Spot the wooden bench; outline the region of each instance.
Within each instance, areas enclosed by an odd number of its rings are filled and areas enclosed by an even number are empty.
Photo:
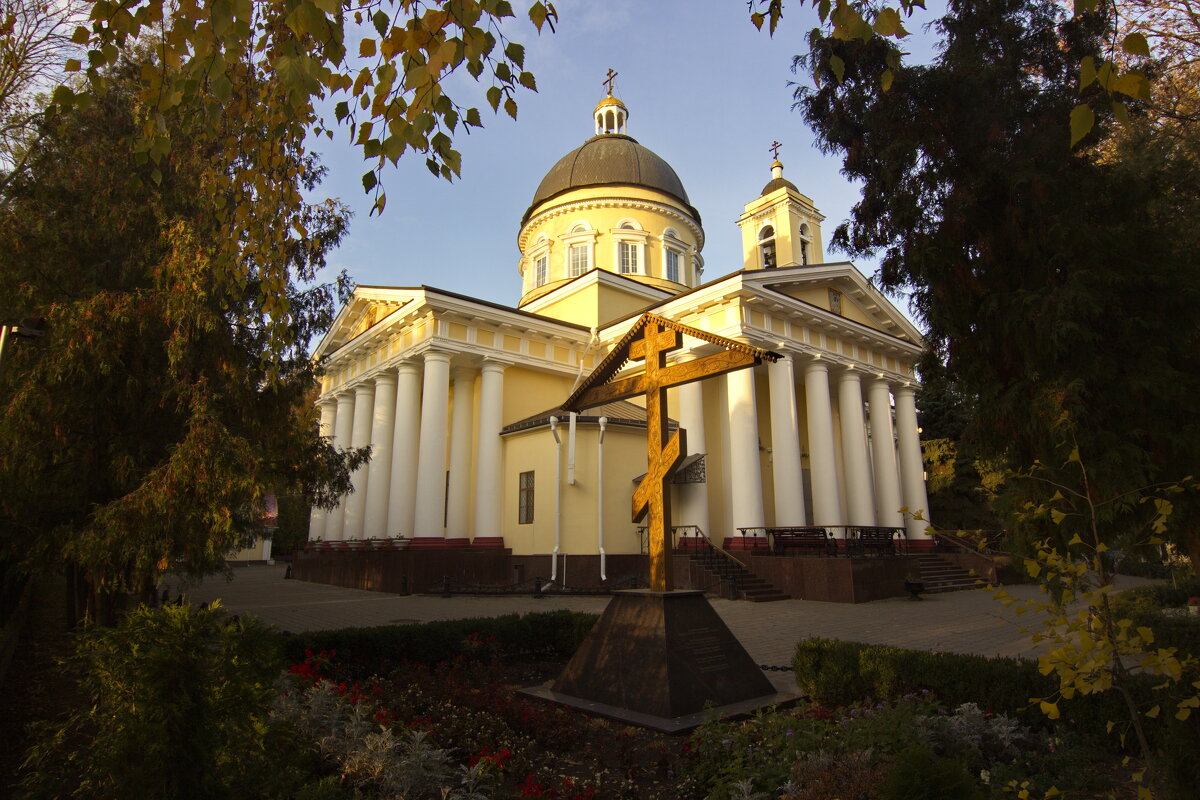
[[[771,541],[771,549],[774,554],[786,555],[789,550],[794,550],[826,556],[833,556],[837,554],[837,548],[836,541],[829,536],[826,529],[817,527],[791,527],[787,528],[767,528]]]
[[[855,527],[850,529],[846,544],[848,555],[895,555],[896,551],[895,537],[897,529],[886,527]]]

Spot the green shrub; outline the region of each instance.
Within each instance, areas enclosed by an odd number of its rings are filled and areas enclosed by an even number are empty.
[[[289,788],[271,785],[289,771],[279,769],[277,753],[267,750],[288,737],[269,723],[268,710],[281,664],[274,637],[266,626],[251,618],[232,619],[222,609],[170,606],[160,609],[134,608],[116,628],[93,628],[80,635],[77,655],[82,671],[81,687],[89,702],[60,725],[49,727],[27,757],[23,786],[29,797],[78,797],[97,798],[159,797],[176,799],[266,797]]]
[[[926,691],[951,707],[973,702],[986,711],[1009,714],[1031,727],[1052,732],[1076,744],[1121,753],[1126,749],[1118,734],[1128,714],[1122,699],[1115,690],[1058,701],[1062,718],[1052,722],[1028,699],[1053,695],[1058,687],[1055,678],[1042,675],[1033,661],[916,651],[812,638],[799,642],[794,660],[797,685],[810,699],[825,703],[842,704],[870,699],[889,701]],[[1164,711],[1155,719],[1145,718],[1151,743],[1169,780],[1183,787],[1194,772],[1194,754],[1200,750],[1200,714],[1182,722],[1173,717],[1174,701],[1155,688],[1161,681],[1150,675],[1133,675],[1131,680],[1134,699],[1143,710],[1160,703]],[[1116,733],[1108,733],[1108,722],[1117,722]]]
[[[798,687],[810,698],[825,703],[844,704],[868,699],[889,700],[929,692],[948,705],[955,706],[970,702],[977,702],[986,709],[1014,714],[1029,705],[1029,698],[1053,692],[1054,681],[1040,674],[1035,662],[944,653],[935,653],[822,639],[807,639],[798,643],[793,663]],[[1040,719],[1040,711],[1031,717]]]
[[[439,621],[429,623],[369,628],[353,628],[283,635],[282,650],[291,664],[304,660],[306,651],[336,651],[334,677],[345,680],[359,680],[375,675],[385,675],[401,663],[412,662],[432,664],[457,658],[517,660],[565,660],[573,654],[596,620],[597,616],[567,611],[556,611],[486,618]]]
[[[961,762],[950,758],[938,758],[928,747],[916,746],[899,753],[883,784],[881,796],[884,800],[944,800],[949,797],[958,800],[974,800],[983,796],[977,782]]]

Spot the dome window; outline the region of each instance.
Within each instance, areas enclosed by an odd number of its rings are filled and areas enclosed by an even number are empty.
[[[568,252],[568,261],[569,259],[568,271],[569,277],[577,277],[582,275],[590,269],[590,249],[588,245],[584,244],[574,244],[569,247]]]
[[[548,280],[548,256],[544,255],[537,259],[535,271],[535,286],[539,287],[545,284]]]
[[[767,269],[776,267],[776,248],[774,236],[774,230],[772,226],[765,226],[759,234],[760,264],[761,268]]]
[[[666,280],[677,283],[685,283],[684,274],[687,261],[686,259],[687,247],[674,228],[668,228],[663,231],[662,242],[663,276]]]
[[[618,273],[626,275],[648,275],[646,253],[646,245],[649,235],[635,219],[622,219],[617,223],[617,227],[610,231],[615,243],[614,262]]]
[[[666,279],[673,282],[680,283],[680,254],[676,251],[672,249],[666,249]]]
[[[592,269],[594,264],[595,243],[598,233],[587,222],[581,221],[570,226],[567,233],[559,237],[565,246],[563,253],[563,273],[569,278],[579,277]]]
[[[636,274],[640,272],[639,265],[639,249],[637,244],[632,242],[619,242],[619,270],[621,274]]]

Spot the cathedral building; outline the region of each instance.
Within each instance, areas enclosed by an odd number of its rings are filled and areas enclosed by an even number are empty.
[[[673,524],[733,551],[755,546],[770,527],[817,525],[838,536],[851,526],[900,527],[912,548],[928,544],[924,521],[902,511],[927,509],[916,409],[914,364],[922,351],[921,333],[850,262],[825,262],[819,209],[772,163],[770,179],[740,217],[744,259],[739,269],[706,276],[702,219],[672,166],[627,133],[628,108],[610,92],[594,109],[594,135],[550,167],[520,220],[518,274],[523,292],[516,308],[429,287],[358,286],[315,353],[325,363],[319,402],[321,431],[341,447],[373,447],[372,461],[353,476],[354,489],[334,511],[313,511],[310,538],[326,543],[403,537],[409,550],[505,548],[513,556],[599,556],[599,578],[606,578],[605,558],[639,553],[638,531],[630,516],[631,496],[646,467],[645,410],[626,400],[570,415],[560,405],[645,312],[783,355],[778,361],[670,390],[669,415],[686,432],[689,453],[673,480]],[[712,351],[709,342],[688,336],[673,357],[688,361]]]

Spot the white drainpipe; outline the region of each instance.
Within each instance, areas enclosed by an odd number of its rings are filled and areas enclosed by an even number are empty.
[[[557,580],[557,560],[560,549],[561,533],[561,498],[562,494],[561,479],[561,441],[557,431],[558,421],[557,416],[550,416],[550,430],[554,438],[556,447],[555,492],[555,542],[552,554],[552,567],[550,579],[553,582]]]
[[[603,514],[604,504],[603,481],[603,443],[606,426],[608,422],[607,417],[601,416],[599,420],[599,431],[597,453],[597,517],[598,547],[600,558],[600,573],[602,582],[606,581],[606,554],[604,546],[604,525]]]
[[[570,412],[569,419],[568,452],[567,483],[570,487],[575,485],[575,460],[576,438],[576,430],[577,412]]]

